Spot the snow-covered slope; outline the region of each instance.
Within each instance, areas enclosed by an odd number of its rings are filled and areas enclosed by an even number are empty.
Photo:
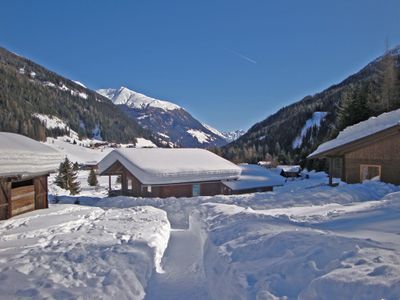
[[[225,139],[228,143],[233,141],[237,139],[241,136],[246,133],[246,131],[241,129],[237,130],[230,131],[226,131],[222,132],[218,130],[207,124],[203,123],[202,124],[202,125],[212,132],[221,137]]]
[[[130,117],[136,121],[142,126],[152,131],[164,144],[174,147],[195,147],[206,148],[212,146],[220,146],[227,143],[225,136],[215,129],[199,122],[184,109],[176,104],[166,101],[153,98],[131,90],[125,87],[117,89],[101,89],[96,92],[108,98]]]
[[[315,127],[317,130],[321,126],[321,122],[326,118],[327,112],[323,112],[317,111],[315,112],[314,112],[311,118],[307,120],[300,133],[295,139],[292,144],[292,148],[295,149],[301,147],[303,140],[306,136],[309,131],[310,130]]]
[[[227,141],[228,142],[232,142],[236,140],[246,133],[246,131],[241,129],[237,130],[231,131],[225,131],[222,133],[225,138]]]
[[[154,107],[159,108],[165,110],[171,110],[180,109],[181,107],[177,105],[167,101],[160,100],[146,96],[146,95],[133,91],[125,87],[121,87],[120,89],[101,89],[97,90],[98,93],[112,100],[114,104],[119,105],[126,105],[132,108],[143,109],[150,107]]]

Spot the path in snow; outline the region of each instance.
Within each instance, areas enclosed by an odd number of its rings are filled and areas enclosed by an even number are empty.
[[[187,230],[172,230],[169,243],[163,258],[165,273],[162,274],[154,272],[147,286],[145,299],[149,300],[154,299],[209,299],[203,267],[203,254],[201,241],[199,236],[194,232]]]

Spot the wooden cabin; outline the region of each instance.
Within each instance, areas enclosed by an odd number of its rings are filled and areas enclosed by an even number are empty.
[[[49,173],[53,172],[57,169],[62,157],[57,151],[36,141],[21,135],[10,133],[0,132],[0,220],[7,219],[17,215],[38,209],[48,208],[48,187],[47,180]]]
[[[242,169],[240,176],[237,180],[223,181],[224,187],[224,193],[229,195],[234,194],[240,194],[260,192],[264,192],[273,191],[274,187],[283,185],[285,183],[285,179],[278,174],[272,170],[259,165],[249,164],[242,164],[238,166]]]
[[[277,169],[280,170],[280,174],[282,177],[289,178],[296,178],[301,176],[301,172],[302,170],[300,166],[298,165],[279,165],[278,164]]]
[[[367,180],[377,180],[398,185],[400,184],[400,110],[396,110],[367,120],[346,128],[340,133],[336,139],[327,142],[321,145],[312,153],[307,157],[310,159],[318,159],[323,158],[329,160],[329,183],[333,185],[333,178],[338,178],[348,183],[358,183]]]
[[[241,168],[234,164],[207,150],[201,149],[129,148],[122,148],[114,150],[110,153],[99,162],[99,174],[103,176],[109,176],[109,195],[125,195],[139,197],[158,197],[162,198],[173,197],[210,196],[224,193],[224,188],[223,181],[238,179],[241,172]],[[121,176],[121,190],[117,191],[112,191],[111,176]]]

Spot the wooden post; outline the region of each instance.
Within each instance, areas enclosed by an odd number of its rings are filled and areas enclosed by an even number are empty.
[[[111,175],[109,175],[109,192],[111,192]]]
[[[333,184],[333,179],[332,175],[333,177],[332,171],[333,173],[333,158],[331,157],[329,157],[329,185],[332,186]]]

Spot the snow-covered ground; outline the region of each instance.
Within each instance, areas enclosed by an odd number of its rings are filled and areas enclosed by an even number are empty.
[[[49,209],[28,213],[0,223],[0,291],[1,299],[29,298],[34,299],[139,299],[144,297],[146,285],[153,271],[162,271],[160,260],[167,245],[170,228],[165,212],[152,207],[141,207],[125,209],[103,209],[96,207],[60,204],[52,204]]]
[[[50,209],[32,212],[13,219],[0,222],[0,293],[10,298],[18,296],[65,298],[75,298],[79,293],[83,298],[176,299],[398,299],[400,294],[400,187],[374,181],[351,185],[340,183],[338,187],[328,187],[326,174],[310,172],[309,179],[290,180],[272,192],[226,196],[158,199],[123,197],[108,198],[106,192],[108,178],[100,179],[100,186],[96,188],[86,185],[88,171],[80,171],[82,190],[81,195],[71,196],[49,183],[52,195]]]

